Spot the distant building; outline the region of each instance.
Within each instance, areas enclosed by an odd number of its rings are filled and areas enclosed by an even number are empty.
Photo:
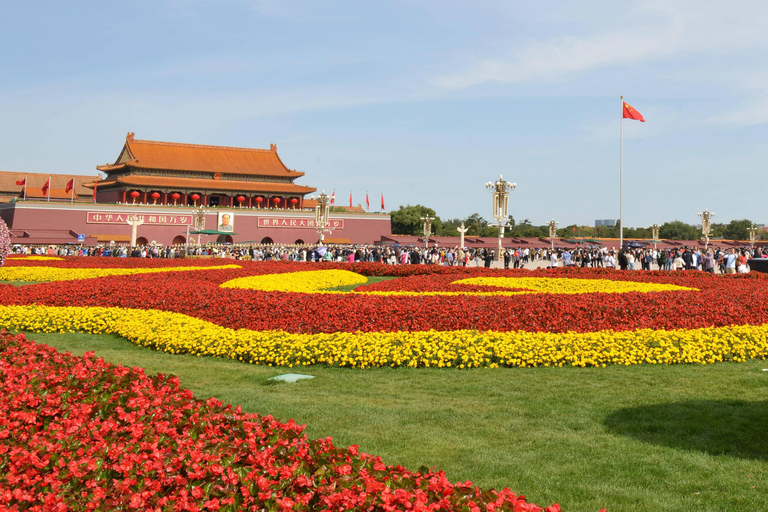
[[[615,227],[616,225],[616,220],[614,219],[598,219],[600,220],[595,220],[595,227]]]
[[[84,186],[101,178],[97,175],[90,176],[47,173],[31,173],[0,171],[0,203],[5,203],[16,200],[39,201],[55,200],[56,201],[93,202],[92,189]],[[67,184],[74,178],[74,189],[67,191]],[[50,185],[48,189],[43,188],[50,177]]]
[[[265,207],[294,210],[303,208],[304,196],[316,191],[316,188],[298,185],[292,182],[305,174],[287,168],[280,159],[274,144],[268,149],[239,148],[138,140],[129,132],[117,162],[96,167],[108,176],[97,183],[96,200],[101,203],[144,204],[237,207]]]
[[[279,157],[274,143],[269,149],[240,148],[138,140],[129,132],[116,163],[96,167],[107,177],[52,175],[49,189],[43,190],[49,174],[0,173],[0,216],[10,228],[12,244],[80,244],[89,245],[130,242],[133,216],[138,216],[137,244],[226,243],[302,244],[318,242],[319,234],[315,226],[315,200],[308,196],[317,188],[294,184],[304,173],[287,168]],[[368,212],[360,206],[345,207],[333,205],[324,238],[327,243],[371,244],[392,233],[389,214]],[[66,191],[68,181],[74,178],[74,191]],[[27,187],[15,184],[26,179]]]

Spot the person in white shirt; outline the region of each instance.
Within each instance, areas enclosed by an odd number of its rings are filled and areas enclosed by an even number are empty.
[[[634,251],[628,250],[626,254],[629,270],[634,270],[634,266],[635,258],[633,252]]]
[[[553,252],[550,254],[551,266],[553,268],[554,268],[558,266],[558,254],[557,252]]]

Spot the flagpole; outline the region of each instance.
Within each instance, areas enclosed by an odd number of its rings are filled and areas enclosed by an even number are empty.
[[[23,191],[23,199],[25,202],[26,198],[26,192],[28,175],[25,175]]]
[[[48,183],[47,192],[47,202],[51,201],[50,200],[50,195],[51,181],[51,177],[49,176],[47,183]]]
[[[623,95],[619,97],[621,101],[620,130],[620,221],[620,249],[623,248],[623,176],[623,106]]]

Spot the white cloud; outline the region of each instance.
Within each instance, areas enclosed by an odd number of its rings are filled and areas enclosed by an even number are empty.
[[[437,85],[450,89],[461,89],[487,82],[516,83],[531,80],[552,80],[566,75],[608,66],[631,64],[647,60],[667,57],[678,43],[682,30],[682,22],[675,13],[663,12],[651,23],[636,27],[619,27],[586,37],[566,35],[527,44],[521,48],[512,48],[502,57],[482,58],[457,72],[434,78]]]
[[[742,105],[731,111],[723,112],[709,119],[707,124],[720,125],[724,125],[731,128],[743,128],[768,123],[768,95],[762,95],[760,96],[751,98]]]
[[[701,63],[749,57],[752,53],[759,59],[764,59],[768,38],[764,23],[768,18],[768,6],[763,2],[737,2],[725,9],[721,2],[661,1],[626,3],[619,16],[607,6],[594,5],[577,10],[567,9],[546,18],[536,17],[537,32],[553,34],[524,42],[511,36],[499,44],[501,48],[496,55],[479,54],[468,51],[458,69],[432,78],[432,83],[449,90],[459,90],[486,83],[516,84],[521,83],[539,83],[570,79],[580,73],[621,66],[639,67],[661,61],[679,63],[681,69]],[[753,72],[748,63],[736,63],[737,75],[730,78],[737,82],[740,72]],[[599,12],[608,13],[601,18]],[[515,20],[524,24],[526,20]]]

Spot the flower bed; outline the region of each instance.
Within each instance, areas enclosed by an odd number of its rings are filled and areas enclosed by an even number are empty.
[[[592,366],[650,363],[706,363],[768,357],[764,333],[768,318],[765,291],[768,277],[758,274],[719,277],[697,272],[626,272],[598,269],[563,269],[533,272],[417,265],[259,263],[241,262],[227,268],[205,261],[184,264],[188,271],[126,275],[16,287],[0,285],[2,324],[20,329],[118,333],[139,344],[170,352],[223,356],[260,364],[292,365],[327,364],[358,367],[383,366],[434,366],[471,367],[562,365]],[[182,265],[172,260],[142,260],[138,263],[117,259],[117,269],[168,270]],[[389,274],[400,278],[358,287],[353,292],[315,293],[328,287],[365,281],[362,276]],[[69,258],[53,267],[65,274],[97,260],[101,265],[112,258]],[[15,271],[42,272],[45,266],[24,265]],[[246,288],[228,288],[235,283]]]
[[[236,265],[222,265],[220,266],[197,267],[183,266],[154,268],[150,267],[146,268],[68,268],[46,267],[17,267],[7,266],[0,269],[0,281],[26,281],[30,282],[53,281],[61,281],[89,279],[112,276],[144,274],[163,272],[181,272],[195,270],[214,270],[240,268]]]
[[[328,438],[311,442],[295,422],[279,423],[271,417],[243,413],[239,407],[224,406],[215,399],[198,400],[173,377],[147,377],[142,370],[110,365],[90,354],[77,358],[4,332],[0,334],[0,373],[4,381],[0,400],[0,504],[11,510],[341,510],[387,510],[542,511],[508,489],[483,491],[468,482],[451,484],[442,472],[424,469],[417,472],[383,464],[380,458],[358,452],[356,445],[342,450]],[[558,505],[551,505],[546,511],[559,512]]]
[[[61,261],[62,259],[61,257],[51,256],[31,255],[11,254],[8,257],[9,260],[30,261]]]

